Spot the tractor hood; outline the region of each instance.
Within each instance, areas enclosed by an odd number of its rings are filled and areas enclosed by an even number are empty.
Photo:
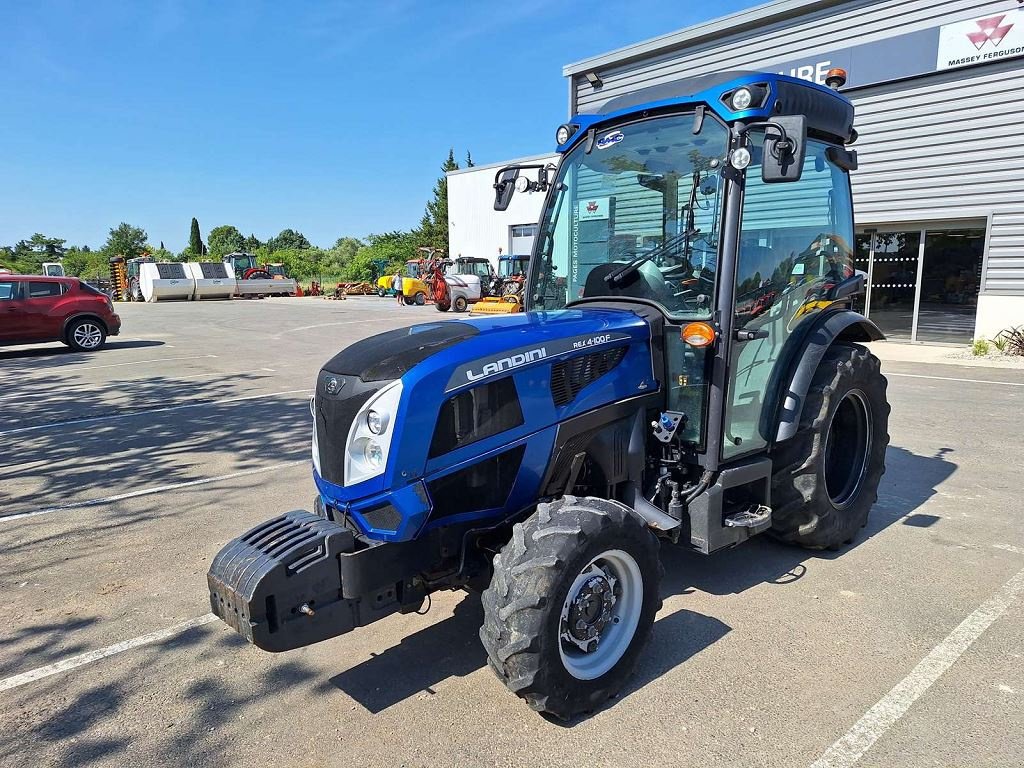
[[[366,504],[399,508],[388,524],[365,524],[364,532],[395,540],[411,536],[435,505],[436,479],[500,454],[520,450],[517,460],[546,463],[559,422],[606,404],[657,391],[651,359],[651,331],[648,322],[629,310],[586,308],[425,323],[372,336],[346,348],[325,364],[319,375],[313,404],[316,481],[323,498],[335,508],[346,507],[357,521],[365,520],[359,510]],[[412,521],[404,510],[421,502],[429,509]],[[513,505],[517,494],[511,492],[497,504],[487,502],[488,509]],[[531,493],[537,490],[517,485],[516,492]],[[369,459],[380,469],[367,470]],[[372,413],[374,431],[368,431]]]

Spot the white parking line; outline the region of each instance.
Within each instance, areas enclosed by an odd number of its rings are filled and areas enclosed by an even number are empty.
[[[1024,548],[1015,546],[1014,545],[999,543],[999,544],[992,545],[996,548],[1007,551],[1022,555],[1024,555]]]
[[[156,494],[187,487],[192,487],[260,473],[306,463],[310,459],[300,459],[212,477],[198,479],[133,491],[101,498],[86,500],[34,511],[14,514],[0,517],[0,523],[44,515],[57,512],[96,506],[138,497]]]
[[[933,376],[917,374],[910,374],[889,372],[885,372],[885,377],[901,377],[960,382],[967,383],[990,384],[995,385],[1024,387],[1024,383],[987,380],[983,380],[937,376]]]
[[[316,324],[288,329],[277,334],[272,338],[280,339],[289,334],[313,329],[354,324],[363,324],[371,322],[394,321],[395,318],[388,313],[386,317],[370,318],[365,318],[358,320],[323,323]]]
[[[211,354],[200,355],[171,357],[126,362],[84,367],[75,367],[69,372],[76,373],[81,371],[101,369],[153,363],[188,360],[213,358],[217,358],[217,355]]]
[[[61,661],[0,680],[0,691],[9,690],[98,661],[134,648],[168,639],[181,634],[190,629],[208,624],[218,619],[214,614],[209,613],[160,630],[99,649],[68,658]]]
[[[75,425],[122,419],[137,416],[148,416],[152,414],[177,410],[218,405],[299,393],[310,393],[311,389],[299,389],[266,393],[192,403],[165,407],[137,410],[114,415],[82,418],[60,422],[17,428],[0,432],[0,437],[10,435],[55,428],[71,425]]]
[[[899,683],[867,712],[849,731],[812,764],[811,768],[848,768],[856,763],[892,725],[899,721],[909,709],[1005,611],[1024,589],[1024,569],[1017,573],[993,596],[964,620]]]

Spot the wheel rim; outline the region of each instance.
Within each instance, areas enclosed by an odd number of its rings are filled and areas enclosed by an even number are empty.
[[[102,338],[102,332],[100,328],[94,324],[90,323],[82,323],[76,327],[73,333],[73,338],[76,344],[85,349],[92,349],[98,346]]]
[[[868,458],[872,441],[871,409],[867,398],[861,390],[849,390],[833,412],[826,438],[824,476],[826,492],[835,508],[847,507],[857,495],[867,470]]]
[[[572,584],[564,601],[557,630],[561,660],[568,673],[579,680],[591,680],[602,676],[614,667],[626,652],[638,628],[643,602],[643,580],[637,561],[623,550],[609,550],[595,558],[583,568]]]

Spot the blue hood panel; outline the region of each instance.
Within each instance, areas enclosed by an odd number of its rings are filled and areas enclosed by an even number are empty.
[[[475,511],[470,517],[492,517],[513,512],[534,500],[551,455],[557,425],[567,419],[606,404],[656,391],[660,387],[653,374],[650,325],[642,318],[629,310],[587,308],[474,318],[424,324],[370,338],[358,344],[377,343],[380,359],[398,350],[416,361],[401,368],[402,398],[395,419],[387,467],[382,475],[351,486],[336,486],[317,476],[317,485],[329,504],[348,507],[365,531],[382,539],[399,540],[414,537],[431,518],[443,516],[444,510],[435,510],[429,496],[432,482],[523,445],[523,461],[504,507]],[[511,377],[514,391],[504,383],[498,391],[512,391],[522,413],[521,423],[432,456],[431,445],[442,407],[461,392]],[[552,390],[552,366],[564,360],[617,350],[614,366],[575,391],[569,400],[557,405]],[[405,511],[418,505],[412,495],[399,506],[403,522],[391,533],[366,525],[358,511],[370,498],[375,506],[383,498],[400,497],[399,490],[413,485],[428,490],[423,509],[416,513]],[[420,334],[432,349],[420,349],[412,339]],[[348,435],[334,434],[318,438],[344,442]],[[458,430],[472,430],[475,425],[459,423]]]

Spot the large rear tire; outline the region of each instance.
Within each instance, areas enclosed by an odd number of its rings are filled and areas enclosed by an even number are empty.
[[[631,510],[607,499],[567,497],[541,506],[523,523],[514,525],[512,538],[495,558],[491,586],[483,592],[484,623],[479,633],[492,669],[508,688],[535,709],[565,720],[592,710],[618,693],[632,672],[651,633],[654,618],[661,605],[659,586],[662,570],[658,555],[659,541]]]
[[[826,352],[811,382],[797,434],[777,448],[772,490],[772,533],[776,538],[812,549],[837,549],[850,542],[866,524],[885,466],[885,453],[889,440],[887,429],[890,409],[886,396],[887,380],[881,373],[879,360],[861,345],[836,344]]]

